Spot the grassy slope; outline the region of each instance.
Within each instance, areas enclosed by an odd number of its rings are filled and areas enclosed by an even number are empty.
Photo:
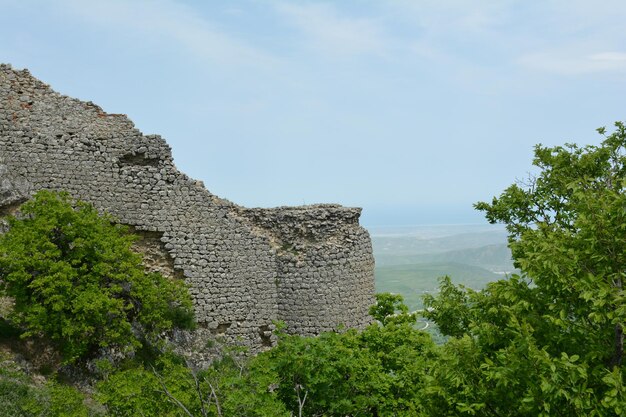
[[[421,296],[426,293],[437,291],[437,278],[448,274],[454,283],[461,283],[476,290],[483,287],[489,282],[502,278],[503,275],[496,274],[484,268],[453,262],[434,262],[417,264],[385,266],[380,266],[375,269],[376,292],[388,292],[399,293],[403,295],[408,306],[412,309],[418,309],[422,307]]]
[[[379,230],[371,236],[376,260],[376,291],[381,292],[392,292],[402,294],[410,307],[414,309],[421,308],[421,298],[424,293],[437,291],[438,278],[445,275],[451,276],[453,282],[477,289],[483,288],[487,283],[504,277],[504,273],[514,272],[510,251],[506,245],[507,233],[503,228],[487,230],[487,226],[438,226],[407,227],[403,229]]]

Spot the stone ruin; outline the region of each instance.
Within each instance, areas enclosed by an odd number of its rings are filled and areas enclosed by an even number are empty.
[[[193,180],[175,168],[170,147],[159,135],[143,135],[125,115],[105,113],[99,106],[59,94],[24,70],[14,70],[10,65],[0,64],[0,215],[12,213],[38,189],[67,190],[73,197],[90,202],[102,212],[109,212],[141,237],[136,248],[144,253],[146,268],[177,279],[184,279],[190,286],[198,327],[192,338],[205,344],[207,339],[218,338],[228,343],[242,343],[255,352],[275,343],[274,321],[283,321],[289,333],[313,335],[340,327],[362,328],[369,322],[368,309],[374,301],[374,261],[369,233],[359,225],[360,209],[331,204],[270,208],[245,208],[211,194],[200,181]]]

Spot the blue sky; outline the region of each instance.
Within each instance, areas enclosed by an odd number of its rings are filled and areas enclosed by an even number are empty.
[[[490,198],[529,171],[534,144],[599,143],[595,129],[625,119],[626,75],[626,1],[588,1],[364,1],[308,2],[304,1],[60,0],[52,1],[0,0],[0,61],[28,69],[59,92],[100,104],[108,113],[126,113],[145,134],[159,133],[172,145],[176,166],[191,176],[203,180],[211,192],[246,206],[296,205],[329,202],[365,207],[362,222],[366,225],[473,223],[483,221],[471,203]]]

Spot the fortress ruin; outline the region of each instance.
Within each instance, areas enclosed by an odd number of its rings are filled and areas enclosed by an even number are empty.
[[[369,322],[368,308],[374,301],[374,261],[369,233],[358,224],[361,209],[327,204],[297,207],[245,208],[211,194],[201,183],[178,171],[173,162],[170,147],[159,135],[143,135],[125,115],[108,114],[96,105],[59,94],[24,70],[19,71],[0,63],[0,214],[11,213],[39,189],[65,190],[75,197],[92,203],[101,211],[109,212],[142,237],[136,247],[144,253],[146,268],[185,280],[190,286],[199,328],[195,334],[202,339],[219,336],[229,343],[242,342],[255,352],[274,343],[273,321],[284,321],[288,332],[312,336],[341,326],[361,328]]]

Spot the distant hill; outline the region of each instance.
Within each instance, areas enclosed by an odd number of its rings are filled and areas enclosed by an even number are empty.
[[[407,235],[401,236],[372,236],[372,242],[376,256],[383,255],[430,254],[472,248],[478,248],[484,246],[502,244],[506,243],[506,231],[493,231],[473,233],[465,233],[433,238]]]
[[[463,264],[481,267],[490,271],[500,273],[513,271],[514,269],[510,251],[506,244],[494,244],[473,248],[461,249],[429,254],[396,254],[376,253],[376,263],[378,267],[397,265],[407,265],[437,262],[442,263],[452,263]]]
[[[489,225],[432,225],[428,226],[381,228],[372,231],[372,239],[376,264],[375,274],[376,288],[377,292],[392,292],[402,294],[411,309],[422,308],[422,294],[437,291],[438,278],[445,275],[450,276],[453,282],[477,289],[481,289],[489,282],[503,278],[508,273],[514,272],[510,251],[507,246],[507,234],[505,228]]]
[[[376,291],[398,293],[403,295],[408,306],[413,310],[422,308],[422,296],[426,293],[432,293],[437,291],[437,279],[442,276],[447,275],[451,277],[453,282],[462,284],[475,289],[483,288],[489,282],[501,279],[504,275],[494,273],[484,268],[455,262],[434,262],[414,264],[383,266],[378,266],[375,271]]]

